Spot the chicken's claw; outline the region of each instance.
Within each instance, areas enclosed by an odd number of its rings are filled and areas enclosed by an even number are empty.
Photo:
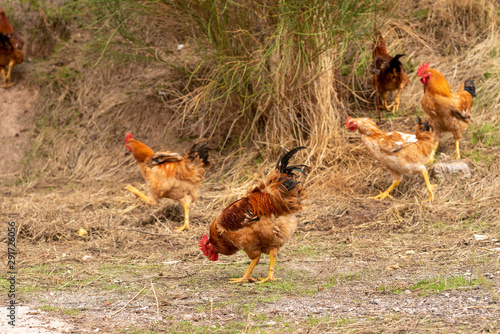
[[[259,281],[255,283],[258,284],[264,283],[270,281],[280,280],[281,278],[274,277],[274,275],[269,275],[268,277],[264,278],[259,278]]]
[[[3,88],[8,88],[14,85],[14,83],[10,83],[10,84],[5,83],[0,87]]]
[[[186,221],[183,226],[177,227],[175,227],[176,230],[181,231],[187,230],[189,229],[189,225]]]
[[[232,284],[239,283],[253,282],[256,282],[257,280],[249,276],[250,277],[246,277],[244,276],[240,278],[233,278],[228,281]]]
[[[382,200],[386,198],[387,197],[392,198],[392,197],[388,192],[384,192],[380,191],[380,194],[376,196],[370,197],[368,198],[371,199],[377,199]]]

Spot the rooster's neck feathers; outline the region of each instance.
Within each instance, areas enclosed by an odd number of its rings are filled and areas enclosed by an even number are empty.
[[[14,29],[13,28],[10,24],[7,18],[5,13],[2,7],[2,9],[0,12],[0,33],[6,35],[14,33]]]
[[[431,94],[444,96],[447,97],[451,97],[451,93],[449,85],[444,75],[438,71],[430,68],[425,71],[431,73],[431,76],[427,85],[427,89]]]

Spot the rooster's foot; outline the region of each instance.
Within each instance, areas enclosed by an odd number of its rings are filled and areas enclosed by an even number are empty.
[[[234,278],[230,279],[230,283],[233,284],[238,283],[255,282],[257,280],[249,276],[247,277],[244,276],[240,278]]]
[[[382,200],[386,198],[387,197],[392,198],[392,196],[387,192],[381,192],[380,190],[380,194],[376,196],[370,197],[368,198],[371,199],[377,199]]]
[[[269,274],[268,277],[264,278],[259,278],[259,281],[255,283],[258,284],[264,283],[270,281],[280,280],[281,278],[274,277],[274,274]]]
[[[183,226],[177,227],[175,227],[176,230],[181,231],[188,230],[189,228],[189,223],[187,222],[185,222]]]

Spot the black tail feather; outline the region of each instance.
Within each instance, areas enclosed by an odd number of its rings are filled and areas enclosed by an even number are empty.
[[[475,88],[475,87],[474,83],[472,79],[469,79],[464,82],[464,90],[469,92],[474,98],[476,97]]]
[[[306,149],[306,147],[302,146],[290,150],[290,151],[286,152],[286,148],[284,148],[283,153],[280,157],[276,166],[276,167],[280,172],[281,173],[292,174],[294,170],[295,171],[298,171],[306,175],[306,171],[303,169],[305,169],[309,168],[305,165],[297,165],[289,166],[288,168],[288,164],[292,157],[299,151],[303,149]]]
[[[428,125],[428,120],[425,120],[423,124],[423,131],[425,131],[429,132],[431,130],[429,124]]]
[[[395,69],[396,69],[397,72],[400,72],[403,66],[400,60],[398,59],[404,56],[404,54],[399,54],[395,56],[394,57],[391,61],[390,61],[388,70]]]
[[[211,164],[208,160],[208,153],[209,149],[206,145],[206,139],[202,138],[196,141],[189,150],[187,154],[187,155],[191,161],[195,160],[197,158],[201,159],[205,168]]]

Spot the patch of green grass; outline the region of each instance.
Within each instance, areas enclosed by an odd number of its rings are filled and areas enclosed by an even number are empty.
[[[474,161],[479,163],[483,163],[488,167],[492,165],[496,160],[495,156],[479,152],[476,148],[471,151],[466,151],[462,153],[462,156],[467,157],[471,157]]]
[[[303,255],[307,256],[311,258],[317,258],[318,256],[317,250],[312,246],[314,245],[304,245],[297,249],[296,252],[302,255]]]
[[[446,291],[456,289],[463,288],[467,288],[474,287],[479,285],[479,279],[470,279],[463,276],[441,276],[439,277],[429,278],[425,278],[412,285],[408,287],[390,286],[379,286],[376,291],[389,293],[394,294],[400,294],[407,290],[414,292],[418,292],[423,295],[436,294]]]
[[[420,20],[425,20],[428,16],[429,10],[427,9],[423,9],[413,12],[413,16],[417,19]]]
[[[344,274],[334,274],[331,279],[323,284],[324,287],[332,288],[337,286],[342,283],[357,280],[361,277],[359,273],[346,273]]]
[[[69,315],[76,315],[80,314],[81,311],[77,309],[67,309],[53,306],[48,304],[46,304],[41,307],[41,309],[44,311],[51,312],[55,312],[64,314]]]
[[[481,144],[486,147],[496,147],[500,145],[500,127],[496,125],[489,123],[484,123],[479,125],[479,126],[475,124],[471,124],[469,131],[471,138],[471,144],[476,145]]]
[[[410,287],[410,291],[426,291],[430,293],[439,293],[443,291],[466,287],[473,287],[479,285],[479,281],[476,279],[470,279],[463,276],[452,277],[448,276],[436,278],[427,278],[419,281],[415,284]]]

